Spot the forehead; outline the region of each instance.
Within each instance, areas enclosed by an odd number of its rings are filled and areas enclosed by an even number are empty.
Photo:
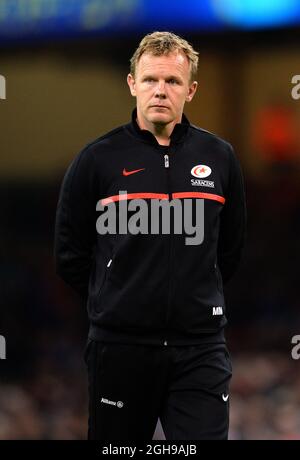
[[[175,75],[181,76],[183,78],[188,78],[189,74],[189,63],[188,59],[184,53],[178,50],[176,50],[166,55],[156,56],[151,53],[147,52],[143,53],[137,64],[136,72],[139,76],[143,74],[153,73],[157,74],[166,75],[170,74]]]

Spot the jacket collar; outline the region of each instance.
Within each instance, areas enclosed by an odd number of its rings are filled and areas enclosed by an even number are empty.
[[[148,130],[140,128],[136,120],[137,118],[137,109],[135,108],[132,112],[131,118],[131,122],[128,126],[131,132],[145,142],[154,144],[159,145],[154,135]],[[177,123],[174,128],[171,134],[170,138],[172,143],[179,143],[183,141],[187,133],[190,126],[190,122],[184,114],[182,114],[182,118],[181,123]]]

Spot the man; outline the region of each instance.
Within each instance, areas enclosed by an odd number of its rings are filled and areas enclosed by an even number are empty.
[[[89,380],[89,439],[151,440],[159,417],[167,440],[227,439],[229,418],[229,384],[232,374],[231,363],[224,336],[226,322],[223,286],[232,276],[240,259],[245,237],[246,214],[243,181],[239,163],[230,144],[213,134],[190,124],[183,112],[184,104],[191,101],[197,89],[196,74],[199,55],[188,42],[170,32],[155,32],[144,37],[131,60],[131,70],[127,80],[131,93],[137,99],[131,122],[112,131],[86,146],[71,164],[63,181],[57,210],[55,240],[56,269],[58,274],[79,293],[87,304],[90,326],[85,355]],[[137,225],[125,230],[114,232],[115,224],[123,219],[124,205],[131,211],[137,208],[131,204],[138,199],[141,205],[180,203],[185,211],[185,199],[192,203],[189,216],[197,219],[197,210],[203,211],[201,222],[197,220],[196,231],[203,227],[203,239],[187,243],[184,233],[174,231],[179,222],[174,219],[168,232],[136,231]],[[103,232],[105,218],[111,231]],[[140,219],[149,217],[147,212],[139,215]]]

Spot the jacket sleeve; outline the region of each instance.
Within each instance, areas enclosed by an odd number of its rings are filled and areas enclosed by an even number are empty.
[[[60,191],[56,214],[54,244],[54,249],[55,271],[62,279],[78,293],[83,300],[87,300],[89,279],[93,258],[93,251],[96,239],[96,185],[93,152],[91,148],[87,147],[77,155],[68,168],[63,179]]]
[[[241,259],[246,239],[246,227],[247,217],[246,202],[243,176],[240,165],[231,145],[229,143],[230,149],[230,167],[228,188],[226,196],[226,200],[220,216],[220,227],[218,245],[218,263],[222,275],[223,283],[228,282],[235,272]]]

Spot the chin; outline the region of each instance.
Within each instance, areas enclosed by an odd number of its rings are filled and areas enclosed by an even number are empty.
[[[153,123],[161,123],[165,124],[170,122],[171,120],[170,115],[168,114],[160,113],[157,113],[149,115],[148,120]]]

